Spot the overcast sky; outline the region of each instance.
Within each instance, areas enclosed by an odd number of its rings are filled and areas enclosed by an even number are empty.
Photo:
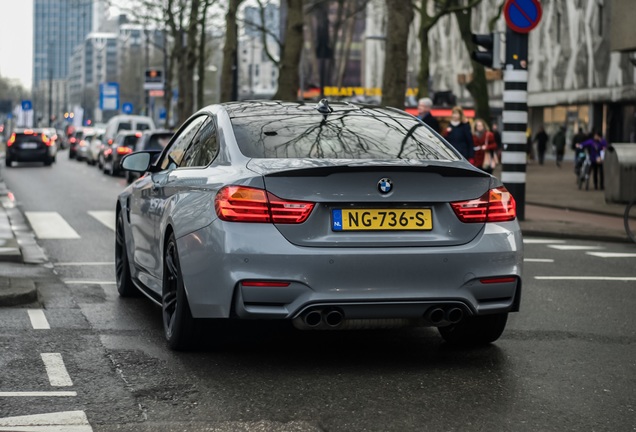
[[[32,81],[33,37],[33,0],[0,0],[2,11],[0,15],[0,76],[5,77],[19,79],[23,86],[30,89]]]

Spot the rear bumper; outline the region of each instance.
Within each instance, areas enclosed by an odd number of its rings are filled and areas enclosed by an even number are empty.
[[[177,239],[185,285],[192,313],[195,317],[219,318],[224,317],[294,319],[309,308],[328,306],[349,310],[359,318],[410,318],[422,316],[431,306],[457,304],[470,316],[518,310],[520,298],[523,244],[517,221],[498,224],[488,224],[476,238],[464,245],[447,247],[371,248],[315,248],[295,246],[283,238],[273,225],[228,223],[217,221],[207,227]],[[282,281],[290,285],[283,287],[244,286],[241,281]],[[480,279],[511,275],[516,280],[502,283],[483,283]]]
[[[29,150],[8,148],[6,152],[6,157],[12,161],[21,162],[46,161],[50,160],[54,155],[54,150],[51,150],[51,146],[46,148]]]

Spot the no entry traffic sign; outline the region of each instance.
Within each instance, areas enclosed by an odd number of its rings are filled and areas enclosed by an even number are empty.
[[[508,27],[519,33],[528,33],[537,26],[540,21],[542,14],[542,8],[539,0],[507,0],[507,1],[504,7],[504,14]]]

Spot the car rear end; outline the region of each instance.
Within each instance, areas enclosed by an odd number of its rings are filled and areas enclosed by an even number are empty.
[[[70,135],[69,140],[69,158],[74,159],[77,154],[77,150],[80,143],[84,136],[84,132],[82,128],[78,128]]]
[[[141,132],[132,132],[128,133],[125,133],[121,139],[117,139],[114,145],[111,146],[110,161],[112,164],[112,172],[114,176],[121,171],[120,163],[121,165],[121,159],[126,155],[135,151],[135,146],[142,134]]]
[[[135,151],[145,151],[143,150],[161,151],[165,148],[174,134],[172,131],[166,130],[159,130],[157,131],[145,131],[135,145]],[[126,177],[128,184],[129,184],[136,180],[140,177],[140,173],[130,171],[126,171]]]
[[[391,112],[362,109],[358,112],[335,112],[322,123],[319,115],[303,119],[301,112],[292,120],[280,115],[259,117],[256,113],[235,113],[231,119],[240,153],[250,158],[246,168],[257,175],[222,187],[215,195],[215,219],[209,226],[179,239],[184,277],[193,317],[290,318],[301,328],[334,328],[365,325],[372,322],[449,326],[469,317],[511,312],[519,309],[523,247],[514,199],[499,180],[470,165],[435,134],[412,117]]]
[[[6,154],[5,156],[6,166],[11,166],[13,162],[42,162],[46,165],[50,165],[55,159],[55,142],[47,134],[40,130],[28,129],[12,133],[6,145]]]

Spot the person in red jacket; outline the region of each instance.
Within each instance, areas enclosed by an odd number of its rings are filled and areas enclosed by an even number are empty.
[[[473,137],[475,154],[473,164],[492,175],[493,170],[497,163],[496,156],[497,144],[493,133],[488,128],[487,124],[481,119],[476,119],[474,123],[474,130]]]

